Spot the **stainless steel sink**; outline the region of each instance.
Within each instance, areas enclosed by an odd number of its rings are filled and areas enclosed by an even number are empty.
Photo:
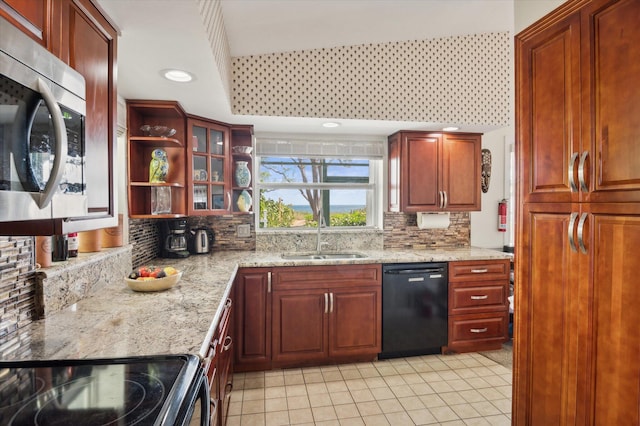
[[[332,260],[351,259],[355,259],[366,258],[367,256],[363,254],[350,252],[349,253],[339,252],[322,252],[318,253],[283,253],[281,257],[285,259],[296,260]]]

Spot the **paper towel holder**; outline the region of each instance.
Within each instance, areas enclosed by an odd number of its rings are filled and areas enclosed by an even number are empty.
[[[417,212],[416,217],[417,227],[420,229],[445,229],[449,227],[450,223],[450,212]]]

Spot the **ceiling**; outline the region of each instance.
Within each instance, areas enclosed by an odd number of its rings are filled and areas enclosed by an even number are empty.
[[[239,116],[232,115],[195,0],[98,0],[99,4],[120,30],[118,58],[118,92],[124,99],[177,99],[189,113],[237,124],[253,124],[256,132],[277,132],[388,135],[400,129],[436,129],[439,123],[396,122],[339,119],[341,127],[326,130],[319,125],[327,119],[312,118]],[[372,43],[428,39],[455,35],[513,31],[513,0],[221,0],[226,32],[232,56],[241,56]],[[179,68],[196,74],[195,82],[183,84],[169,82],[160,76],[160,69]],[[467,128],[463,130],[487,131],[491,128]]]

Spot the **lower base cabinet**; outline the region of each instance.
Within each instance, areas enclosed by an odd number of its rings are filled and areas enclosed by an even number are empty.
[[[208,348],[207,355],[203,361],[203,367],[208,379],[210,394],[210,426],[225,425],[229,407],[229,402],[233,385],[233,369],[232,308],[232,299],[227,299],[221,318],[214,332]]]
[[[449,263],[449,298],[448,345],[444,352],[467,352],[500,349],[503,343],[509,340],[509,301],[508,303],[510,262],[507,258],[496,260],[462,261]]]
[[[234,292],[238,307],[235,314],[237,346],[235,352],[236,371],[248,371],[366,360],[374,360],[381,349],[381,265],[341,265],[300,267],[250,268],[239,270],[234,283]]]

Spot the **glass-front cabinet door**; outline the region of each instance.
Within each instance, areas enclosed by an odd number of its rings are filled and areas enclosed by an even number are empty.
[[[200,215],[229,212],[231,203],[231,195],[229,162],[228,158],[229,144],[229,132],[227,127],[203,120],[189,119],[189,143],[188,168],[191,172],[192,183],[188,198],[189,214]]]

